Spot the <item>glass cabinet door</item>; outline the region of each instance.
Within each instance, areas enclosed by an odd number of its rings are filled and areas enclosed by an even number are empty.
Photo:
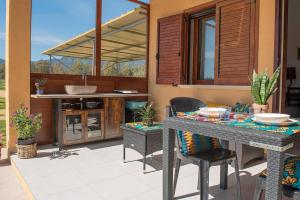
[[[96,139],[103,138],[104,134],[103,125],[104,121],[104,114],[103,110],[94,110],[92,111],[88,111],[86,115],[87,125],[87,139],[90,140]]]
[[[74,143],[79,142],[84,139],[84,133],[83,116],[81,113],[71,112],[66,112],[64,116],[64,143],[68,144],[69,143]]]

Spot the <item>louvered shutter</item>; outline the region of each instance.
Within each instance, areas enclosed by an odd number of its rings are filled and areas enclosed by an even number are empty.
[[[158,20],[158,41],[157,45],[158,45],[156,58],[157,60],[157,84],[171,84],[175,85],[185,83],[185,73],[183,67],[183,36],[184,28],[183,30],[184,22],[183,13],[178,15],[170,16],[171,17],[162,18]]]
[[[259,38],[256,38],[256,19],[255,0],[227,0],[217,3],[216,10],[216,23],[217,27],[216,32],[216,53],[215,76],[215,84],[222,84],[245,85],[249,84],[249,76],[252,72],[256,64],[256,40]]]

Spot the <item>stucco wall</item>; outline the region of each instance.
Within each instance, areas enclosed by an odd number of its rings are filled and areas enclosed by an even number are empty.
[[[158,120],[162,120],[165,115],[165,107],[171,98],[178,96],[188,96],[198,98],[206,102],[218,102],[232,105],[237,102],[243,102],[252,103],[252,101],[249,88],[239,87],[222,88],[208,87],[173,87],[169,85],[160,85],[156,84],[156,58],[155,58],[157,47],[157,19],[176,14],[181,13],[186,9],[205,3],[210,2],[210,0],[151,0],[150,29],[150,41],[149,45],[150,50],[149,59],[149,92],[152,94],[151,99],[156,103],[157,116]],[[267,68],[270,73],[273,69],[274,55],[274,41],[275,19],[275,0],[260,0],[259,21],[259,40],[258,63],[258,70],[261,71]]]

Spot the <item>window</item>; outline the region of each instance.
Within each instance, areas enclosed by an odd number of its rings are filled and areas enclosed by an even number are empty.
[[[101,69],[100,76],[133,77],[146,77],[147,42],[147,34],[148,12],[147,8],[139,4],[128,1],[120,0],[102,0],[102,24],[101,33],[102,37],[101,44]]]
[[[225,1],[216,1],[191,8],[182,13],[158,19],[157,28],[158,32],[157,37],[157,51],[156,58],[157,62],[156,80],[157,84],[171,84],[175,86],[179,84],[204,84],[227,85],[249,85],[249,76],[257,66],[258,29],[258,19],[257,10],[259,6],[256,1],[244,0],[227,0]]]
[[[191,84],[209,84],[213,83],[214,78],[215,58],[215,34],[216,28],[215,15],[215,11],[216,10],[212,9],[207,11],[191,15],[189,20],[190,34],[189,40],[190,50],[190,54],[189,52],[190,58],[190,73],[189,75]]]
[[[31,63],[31,73],[54,74],[63,74],[68,75],[85,74],[99,76],[138,77],[146,77],[147,58],[148,18],[148,7],[145,1],[137,3],[124,0],[62,0],[32,0],[32,8]]]
[[[94,73],[93,68],[94,44],[93,39],[89,37],[92,33],[95,27],[96,0],[42,0],[32,0],[32,16],[31,39],[31,73],[56,74],[63,74],[68,75],[81,74],[85,73],[91,75]]]

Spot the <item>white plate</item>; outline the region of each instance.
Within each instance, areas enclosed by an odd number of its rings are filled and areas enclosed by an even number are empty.
[[[223,115],[226,111],[226,109],[225,108],[211,107],[202,107],[204,108],[200,108],[197,112],[196,110],[197,114],[198,114],[205,117],[220,117],[220,115]]]
[[[254,116],[257,120],[265,122],[275,123],[279,123],[284,122],[289,120],[290,116],[290,115],[278,113],[261,113],[257,114],[254,114]]]
[[[296,124],[298,121],[299,120],[289,119],[287,121],[281,122],[275,122],[263,121],[259,120],[255,117],[253,117],[252,120],[253,121],[259,124],[273,126],[288,126]]]

